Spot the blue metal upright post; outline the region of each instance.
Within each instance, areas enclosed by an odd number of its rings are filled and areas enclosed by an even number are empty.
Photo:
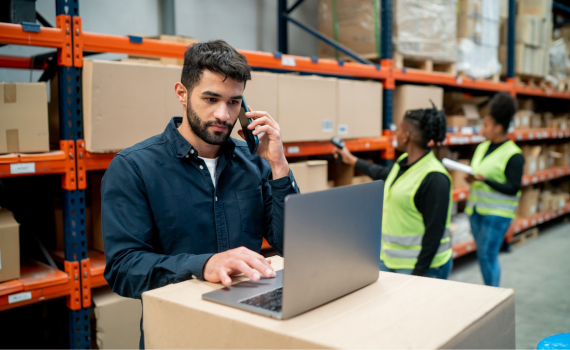
[[[507,56],[507,78],[515,78],[515,34],[516,12],[516,0],[509,0],[508,19]]]
[[[277,13],[278,19],[278,51],[284,54],[288,54],[288,28],[287,19],[282,15],[287,13],[287,0],[278,0],[278,15]]]
[[[60,130],[60,140],[76,140],[83,138],[81,72],[80,68],[60,66],[58,68],[58,95]],[[71,262],[80,262],[87,257],[87,247],[85,217],[86,204],[84,190],[63,190],[63,209],[65,260]],[[69,310],[68,324],[69,338],[69,348],[77,348],[87,349],[91,348],[90,316],[89,309],[83,308],[77,310]],[[79,16],[78,0],[56,0],[56,15]],[[81,276],[69,276],[76,279],[81,280]]]
[[[381,41],[381,59],[393,59],[392,31],[393,19],[392,0],[381,0],[381,31],[380,35]],[[382,128],[385,130],[390,130],[392,125],[393,103],[393,89],[384,88],[383,91],[383,123]]]

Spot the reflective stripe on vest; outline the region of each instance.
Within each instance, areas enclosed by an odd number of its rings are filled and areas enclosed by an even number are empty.
[[[385,249],[385,256],[389,258],[410,259],[417,259],[420,253],[420,250],[405,250]],[[451,249],[451,240],[446,241],[448,242],[441,243],[436,254],[441,254],[447,250]]]
[[[476,181],[470,185],[470,192],[465,211],[467,214],[472,215],[474,210],[481,215],[493,215],[508,218],[514,218],[521,192],[520,190],[516,195],[505,195],[495,190],[484,182]],[[481,175],[490,180],[501,183],[506,183],[505,170],[508,162],[513,155],[522,153],[519,147],[513,142],[509,140],[485,157],[485,154],[491,145],[491,141],[486,141],[478,145],[472,160],[471,164],[475,173]]]
[[[414,201],[415,194],[426,176],[431,173],[442,173],[449,179],[449,191],[439,194],[449,198],[447,215],[445,227],[446,231],[439,243],[439,250],[430,263],[431,268],[439,267],[448,262],[452,254],[448,227],[449,229],[452,200],[451,178],[441,163],[431,151],[412,165],[409,169],[396,179],[398,173],[400,169],[399,163],[395,163],[386,180],[384,196],[381,259],[389,269],[414,269],[422,247],[425,230],[423,217],[416,207]],[[397,161],[402,161],[408,154],[404,154]]]
[[[423,235],[405,236],[396,236],[383,233],[382,236],[382,240],[387,243],[397,244],[401,246],[407,246],[422,245]],[[446,228],[443,236],[442,241],[450,236],[450,230]]]

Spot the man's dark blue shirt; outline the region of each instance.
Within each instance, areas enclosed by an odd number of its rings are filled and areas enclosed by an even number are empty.
[[[140,298],[145,291],[193,278],[203,279],[203,266],[213,254],[242,246],[259,253],[264,237],[278,252],[283,253],[283,214],[285,196],[300,192],[292,175],[272,181],[271,169],[268,162],[257,155],[251,155],[245,142],[230,139],[222,145],[219,154],[214,187],[208,168],[195,149],[177,130],[183,118],[173,117],[162,134],[152,137],[117,154],[105,173],[102,184],[102,225],[106,259],[105,278],[113,291],[125,297]]]

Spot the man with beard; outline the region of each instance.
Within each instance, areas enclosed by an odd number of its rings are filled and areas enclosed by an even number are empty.
[[[122,296],[140,299],[144,291],[194,278],[231,285],[231,275],[243,273],[256,282],[260,277],[259,273],[271,278],[276,274],[270,264],[259,252],[264,237],[278,252],[283,253],[283,210],[285,197],[299,191],[284,155],[279,126],[267,112],[250,111],[247,116],[254,120],[249,127],[260,138],[257,155],[251,155],[245,142],[231,139],[230,134],[237,120],[246,82],[251,79],[250,68],[245,58],[223,40],[195,44],[186,51],[181,79],[175,86],[175,93],[183,108],[183,117],[173,117],[163,133],[148,139],[118,153],[108,168],[102,183],[102,222],[106,259],[105,278],[112,290]],[[141,348],[144,343],[141,329]]]

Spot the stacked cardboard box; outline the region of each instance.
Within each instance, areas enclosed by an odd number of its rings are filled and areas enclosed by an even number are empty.
[[[545,77],[549,72],[549,53],[551,45],[552,26],[552,2],[549,0],[545,1],[529,0],[519,0],[517,3],[517,12],[515,36],[516,40],[515,53],[515,73],[518,75],[538,77]],[[508,24],[506,19],[501,21],[501,35],[500,60],[503,67],[503,73],[506,74]]]
[[[489,99],[486,97],[475,97],[468,94],[457,92],[446,92],[444,95],[444,106],[447,117],[447,122],[448,132],[456,132],[470,133],[479,132],[479,129],[482,124],[482,111],[479,106]]]
[[[16,279],[20,278],[20,256],[19,233],[19,225],[8,210],[0,208],[0,282]]]
[[[457,0],[434,0],[428,1],[406,0],[393,0],[393,33],[394,51],[407,57],[419,59],[432,60],[439,62],[455,62],[456,54],[456,24]],[[346,46],[357,53],[369,58],[380,58],[380,0],[319,0],[319,28],[320,32]],[[319,52],[320,57],[330,58],[335,56],[335,50],[327,44],[321,42]],[[341,60],[345,58],[344,54],[340,56]]]
[[[530,187],[523,188],[521,196],[519,200],[519,203],[517,211],[517,217],[522,218],[529,218],[535,215],[538,211],[538,206],[540,194],[540,190],[532,188],[532,186],[528,186]]]
[[[129,59],[123,60],[128,62],[134,60],[139,60],[139,63],[145,63],[168,65],[175,65],[182,66],[184,62],[183,58],[152,57],[134,55],[129,55]],[[164,35],[157,35],[159,36],[144,37],[143,40],[148,39],[158,40],[160,41],[172,43],[178,43],[190,46],[195,43],[199,43],[199,40],[195,38],[182,36]]]
[[[542,149],[542,147],[538,145],[536,146],[525,145],[521,147],[525,161],[524,169],[523,174],[526,175],[533,175],[539,171],[539,160]]]
[[[498,1],[494,0],[459,0],[458,8],[457,31],[458,44],[457,53],[457,70],[469,76],[477,78],[486,78],[501,72],[501,66],[498,61],[500,5]]]
[[[310,161],[292,163],[289,164],[290,169],[293,173],[298,186],[302,193],[308,193],[318,191],[326,190],[328,187],[327,183],[328,179],[328,162],[324,160],[316,160]]]
[[[407,85],[398,85],[394,91],[393,106],[393,122],[397,128],[397,126],[403,118],[406,111],[415,109],[432,108],[432,101],[436,108],[441,110],[443,103],[443,88],[439,87],[431,86]]]
[[[521,197],[519,201],[519,206],[517,212],[517,217],[522,218],[529,218],[540,212],[545,212],[557,210],[564,207],[570,199],[570,194],[563,191],[559,188],[541,190],[529,187],[523,189]]]
[[[46,152],[50,150],[49,139],[47,88],[46,83],[8,83],[0,82],[0,114],[1,118],[0,129],[0,153],[19,153]]]

